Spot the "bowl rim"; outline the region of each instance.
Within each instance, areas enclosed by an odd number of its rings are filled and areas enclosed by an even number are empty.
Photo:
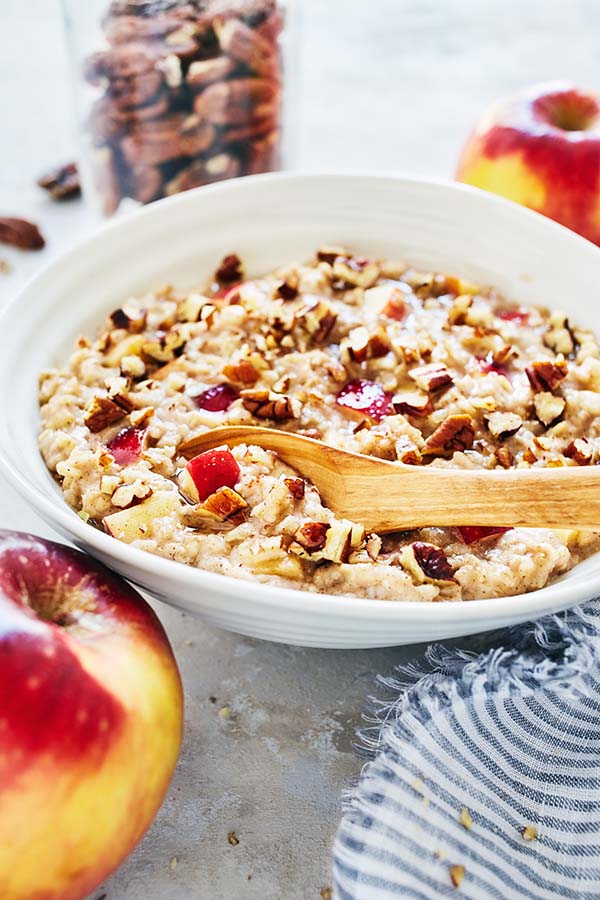
[[[321,617],[340,614],[351,619],[387,621],[412,620],[459,626],[477,619],[484,631],[487,621],[506,614],[508,606],[515,619],[533,618],[553,605],[558,609],[593,596],[592,581],[597,584],[600,571],[600,553],[597,565],[580,574],[574,568],[544,588],[511,596],[464,601],[420,602],[404,600],[382,601],[349,595],[335,595],[288,587],[211,572],[152,554],[124,543],[84,522],[63,499],[58,505],[33,482],[27,480],[12,468],[4,443],[0,437],[0,470],[32,508],[48,522],[100,556],[143,571],[145,576],[156,577],[164,581],[202,589],[214,597],[243,591],[249,602],[270,609],[285,606],[288,611],[308,612]],[[130,227],[142,219],[159,215],[163,209],[196,203],[208,193],[246,190],[258,183],[269,185],[292,181],[328,182],[356,180],[413,184],[469,195],[490,208],[511,209],[514,215],[538,220],[546,229],[561,233],[561,238],[597,253],[599,249],[586,239],[539,214],[504,198],[449,179],[414,176],[402,173],[361,170],[327,171],[299,171],[248,176],[197,188],[175,196],[166,198],[105,223],[64,252],[51,259],[20,288],[0,312],[0,329],[6,324],[26,294],[52,280],[54,274],[85,253],[99,241]],[[562,591],[562,600],[556,593]]]

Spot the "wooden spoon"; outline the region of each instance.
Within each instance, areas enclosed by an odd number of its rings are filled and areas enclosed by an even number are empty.
[[[252,444],[277,452],[280,458],[314,483],[325,503],[337,515],[362,524],[367,530],[381,533],[427,526],[514,526],[556,528],[600,528],[600,466],[500,470],[441,468],[430,466],[408,466],[334,448],[314,439],[265,427],[227,426],[210,430],[179,445],[179,452],[189,459],[209,449],[224,445]]]

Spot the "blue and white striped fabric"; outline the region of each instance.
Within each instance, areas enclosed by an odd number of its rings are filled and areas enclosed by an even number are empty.
[[[371,755],[346,810],[334,846],[334,900],[434,900],[446,897],[493,900],[600,900],[600,599],[578,610],[502,633],[483,653],[450,652],[437,645],[427,651],[427,670],[405,666],[393,679],[380,679],[390,698],[374,705],[373,726],[361,734]]]

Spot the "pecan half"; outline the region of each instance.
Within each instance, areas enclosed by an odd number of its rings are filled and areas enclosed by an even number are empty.
[[[284,482],[293,498],[296,500],[302,500],[304,497],[306,484],[303,478],[285,478]]]
[[[28,220],[11,217],[0,217],[0,243],[4,243],[16,247],[27,250],[35,250],[42,249],[45,245],[45,241],[41,233],[36,225]]]
[[[593,446],[585,439],[575,439],[570,442],[563,452],[563,455],[571,459],[579,465],[590,465],[593,455]]]
[[[562,415],[566,406],[566,401],[561,397],[557,397],[548,392],[543,392],[534,394],[534,408],[536,416],[541,423],[547,427],[555,423]]]
[[[50,171],[38,179],[37,184],[48,192],[53,199],[60,200],[72,198],[80,195],[81,191],[81,187],[78,169],[76,162],[71,162]]]
[[[428,393],[416,391],[397,392],[392,399],[392,405],[396,413],[420,417],[427,417],[433,410],[433,403]]]
[[[221,262],[215,273],[215,277],[217,281],[227,283],[240,282],[243,278],[243,265],[240,257],[236,254],[228,254]]]
[[[173,113],[154,121],[141,121],[132,126],[122,141],[121,145],[124,156],[131,165],[159,165],[184,156],[195,156],[208,150],[214,141],[215,133],[213,126],[194,115],[187,115],[183,113]]]
[[[223,22],[215,19],[214,28],[222,49],[227,56],[246,65],[258,74],[268,73],[272,72],[274,67],[273,50],[272,45],[255,30],[249,27],[239,20],[233,18]]]
[[[452,415],[444,420],[425,442],[422,451],[423,455],[450,455],[457,451],[465,451],[472,447],[475,435],[475,430],[470,416],[463,414],[461,415]]]
[[[494,437],[501,441],[505,440],[513,436],[519,430],[523,423],[521,417],[513,413],[501,412],[494,412],[485,418],[488,429],[492,435]]]
[[[189,67],[186,77],[186,82],[193,90],[200,89],[211,83],[218,81],[223,80],[233,73],[236,68],[236,63],[231,59],[224,56],[204,60],[192,62]]]
[[[453,569],[445,553],[442,549],[430,544],[422,542],[415,542],[403,548],[400,555],[400,561],[402,566],[413,578],[417,584],[429,583],[438,584],[456,583]]]
[[[414,380],[418,387],[427,392],[435,392],[446,386],[453,384],[453,376],[444,364],[438,363],[431,363],[420,367],[411,369],[408,373],[410,377]]]
[[[290,397],[265,390],[244,390],[240,394],[244,408],[258,418],[271,419],[282,421],[294,418],[297,418],[297,412]]]
[[[330,525],[326,523],[308,522],[298,528],[294,535],[294,540],[309,553],[313,553],[323,549],[325,545]]]
[[[530,366],[525,370],[531,386],[534,392],[542,392],[547,391],[551,392],[567,377],[568,371],[568,366],[565,360],[560,360],[553,362],[548,360],[534,361]]]
[[[100,431],[124,417],[125,413],[124,409],[115,402],[107,397],[100,397],[96,396],[86,410],[84,422],[92,433],[96,433]]]
[[[272,115],[277,99],[277,86],[271,79],[261,78],[240,78],[215,83],[208,86],[194,101],[194,110],[199,118],[215,125],[225,126],[230,125],[245,125],[249,119],[259,119]]]

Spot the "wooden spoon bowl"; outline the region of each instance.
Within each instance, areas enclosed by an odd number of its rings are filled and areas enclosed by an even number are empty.
[[[213,429],[183,442],[178,448],[180,453],[189,459],[209,449],[224,445],[253,444],[276,452],[281,459],[311,481],[318,489],[324,502],[336,515],[362,524],[367,530],[382,533],[428,526],[476,526],[566,528],[600,528],[600,467],[575,467],[498,470],[447,468],[428,466],[411,466],[337,449],[314,439],[265,427],[241,426],[226,426]]]

